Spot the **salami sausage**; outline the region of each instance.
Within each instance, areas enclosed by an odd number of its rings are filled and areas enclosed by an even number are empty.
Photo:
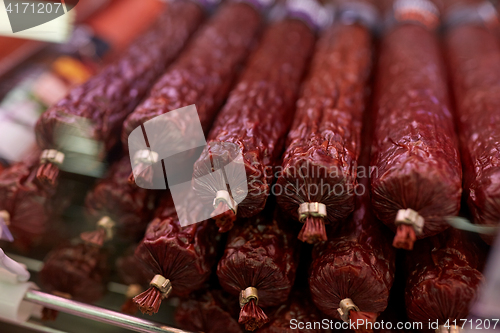
[[[242,217],[249,217],[258,213],[264,208],[273,180],[273,169],[276,165],[282,151],[285,136],[290,126],[296,97],[301,79],[314,43],[314,33],[305,23],[298,20],[287,19],[274,24],[267,29],[258,48],[251,58],[235,89],[231,93],[227,102],[219,114],[209,135],[207,148],[203,152],[194,167],[193,185],[200,197],[210,202],[215,202],[213,215],[221,233],[231,229],[236,218],[236,213]],[[228,193],[225,179],[213,173],[214,169],[219,169],[238,157],[242,155],[247,178],[241,177],[235,181],[229,180],[232,185],[230,196],[221,196],[221,192]]]
[[[107,256],[106,252],[99,248],[83,243],[79,243],[74,245],[63,245],[51,251],[44,260],[44,265],[39,274],[40,282],[43,288],[51,293],[78,301],[91,303],[96,301],[102,297],[106,290],[106,284],[109,273],[107,262]]]
[[[135,255],[136,246],[132,246],[126,249],[124,256],[119,257],[116,261],[116,270],[120,278],[121,282],[128,286],[127,290],[125,294],[126,300],[122,306],[121,311],[128,314],[135,315],[138,309],[132,299],[145,290],[144,286],[147,286],[150,280],[150,277],[147,271],[143,269],[142,265],[138,258]]]
[[[500,184],[498,180],[500,176],[500,155],[497,150],[500,140],[500,113],[498,109],[500,105],[500,47],[497,41],[495,34],[488,30],[480,21],[475,23],[470,20],[468,24],[460,24],[448,29],[445,38],[446,57],[456,102],[456,111],[464,172],[464,187],[469,207],[476,223],[488,225],[497,225],[500,221]],[[490,244],[494,241],[492,236],[486,236],[485,240]]]
[[[112,239],[116,233],[119,239],[131,241],[137,241],[141,239],[144,234],[148,221],[150,221],[155,205],[155,193],[139,187],[130,185],[127,180],[131,170],[130,160],[128,156],[124,156],[110,167],[105,178],[101,179],[87,195],[85,202],[88,214],[92,219],[96,221],[97,226],[96,231],[86,232],[81,235],[81,239],[101,247],[105,240]]]
[[[366,105],[367,85],[372,65],[372,39],[370,30],[361,24],[345,24],[340,21],[324,32],[317,46],[309,76],[304,85],[291,130],[288,135],[286,151],[283,158],[282,170],[277,183],[282,192],[277,197],[278,202],[283,210],[292,213],[294,219],[304,223],[299,239],[305,242],[312,243],[326,239],[325,223],[336,224],[345,219],[354,208],[354,190],[356,183],[357,162],[360,151],[362,116]]]
[[[405,295],[406,308],[409,319],[418,322],[439,321],[439,325],[445,325],[447,320],[460,322],[460,320],[468,317],[469,306],[476,296],[478,288],[484,278],[480,271],[484,262],[484,256],[477,244],[468,239],[464,233],[455,229],[450,229],[443,233],[417,244],[414,251],[408,255],[406,260],[407,280]]]
[[[287,299],[294,282],[298,261],[298,253],[294,239],[294,234],[287,229],[287,223],[276,218],[272,218],[263,212],[234,227],[229,233],[228,240],[224,254],[217,267],[217,275],[223,289],[235,296],[239,296],[241,310],[238,322],[244,326],[246,330],[253,331],[270,320],[260,307],[277,306],[283,304]]]
[[[395,249],[390,245],[388,232],[380,221],[375,218],[371,208],[369,175],[365,173],[359,173],[354,212],[339,231],[331,230],[332,234],[328,241],[316,244],[313,250],[313,260],[309,273],[309,286],[314,303],[322,312],[331,317],[357,323],[357,319],[363,319],[365,325],[356,325],[355,332],[361,332],[366,331],[371,332],[372,328],[368,326],[368,322],[374,323],[376,318],[387,306],[390,292],[395,276]],[[372,139],[372,115],[368,112],[363,123],[362,149],[359,158],[360,167],[367,168],[370,158],[370,143]]]
[[[206,221],[184,227],[180,225],[172,198],[169,193],[163,200],[155,217],[148,227],[144,238],[137,247],[135,254],[152,277],[149,288],[144,292],[136,296],[133,300],[143,313],[152,314],[158,312],[162,299],[167,297],[171,294],[186,297],[191,292],[201,287],[207,280],[216,261],[217,245],[220,238],[212,221]],[[192,214],[196,214],[196,209],[193,209]]]
[[[36,180],[39,150],[29,154],[25,160],[14,164],[3,171],[0,175],[0,216],[8,226],[14,238],[14,246],[24,252],[28,251],[35,246],[41,243],[43,237],[49,229],[52,222],[69,204],[70,198],[64,189],[58,189],[67,196],[63,197],[57,195],[56,190],[42,187]]]
[[[223,332],[228,333],[243,333],[242,329],[235,318],[236,315],[234,310],[238,306],[237,301],[230,295],[219,289],[210,289],[200,293],[195,293],[189,298],[181,300],[179,305],[176,310],[175,315],[175,320],[180,328],[194,332],[215,333]]]
[[[395,252],[387,241],[388,237],[381,229],[380,223],[372,218],[369,209],[365,204],[357,207],[349,227],[344,228],[337,237],[333,237],[325,244],[318,244],[313,253],[314,260],[310,270],[309,284],[313,300],[317,307],[328,316],[347,321],[351,320],[355,322],[359,319],[375,322],[378,315],[387,307],[390,289],[394,280],[395,268]],[[355,332],[361,332],[364,328],[359,327]]]
[[[36,176],[43,182],[52,184],[56,181],[59,171],[59,166],[63,163],[65,156],[62,147],[68,139],[65,135],[71,133],[72,128],[77,128],[86,139],[90,139],[99,143],[101,150],[96,157],[102,158],[103,153],[110,150],[118,141],[123,122],[128,114],[133,111],[158,76],[176,56],[203,19],[203,9],[194,3],[189,1],[174,1],[169,4],[167,10],[161,14],[156,24],[133,43],[120,59],[104,68],[101,72],[82,85],[71,90],[67,96],[43,113],[36,126],[36,134],[39,147],[44,150],[41,155],[41,165]]]
[[[405,22],[396,25],[387,32],[382,41],[376,82],[375,105],[376,113],[371,165],[372,169],[371,185],[373,208],[378,218],[397,233],[392,244],[396,247],[411,250],[416,239],[430,236],[443,231],[449,226],[443,217],[457,214],[460,206],[461,188],[461,165],[458,153],[458,143],[454,129],[453,119],[449,104],[446,77],[437,39],[433,32],[424,25],[433,26],[436,20],[437,10],[432,3],[425,1],[418,2],[416,8],[413,1],[398,1],[396,17]]]
[[[272,314],[270,322],[257,331],[259,333],[291,333],[295,332],[304,333],[319,333],[328,332],[320,326],[322,316],[316,308],[310,299],[310,295],[306,292],[294,291],[290,297],[289,301],[282,305]]]
[[[126,147],[131,132],[151,119],[179,108],[195,104],[203,131],[207,133],[219,108],[225,100],[240,66],[246,58],[260,28],[261,20],[258,10],[254,7],[244,2],[229,2],[224,4],[211,20],[205,25],[176,61],[156,83],[147,97],[125,121],[121,140]],[[150,155],[148,149],[148,160],[141,162],[139,155],[145,150],[139,150],[134,153],[138,158],[138,163],[133,167],[134,173],[131,177],[140,175],[146,183],[151,183],[153,176],[153,168],[148,163]],[[161,145],[167,142],[176,142],[178,134],[176,131],[167,130],[147,134],[149,146]],[[171,122],[167,120],[164,126],[176,126],[180,131],[193,127],[179,121]],[[131,156],[133,161],[136,156]]]

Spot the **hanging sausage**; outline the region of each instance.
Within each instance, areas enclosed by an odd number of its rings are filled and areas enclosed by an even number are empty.
[[[286,301],[294,282],[298,261],[298,253],[294,239],[294,233],[289,230],[286,222],[278,218],[279,212],[273,219],[271,214],[263,212],[234,227],[229,233],[228,240],[224,254],[217,267],[217,274],[220,283],[224,290],[239,298],[241,308],[238,322],[245,326],[245,330],[254,331],[270,320],[261,308],[281,305]]]
[[[498,225],[500,218],[500,186],[498,180],[500,176],[500,155],[497,149],[500,139],[500,112],[498,108],[500,104],[500,46],[494,33],[488,29],[483,17],[477,15],[477,7],[468,7],[467,16],[459,16],[461,7],[457,7],[448,13],[448,28],[445,35],[446,58],[456,101],[456,111],[464,170],[464,189],[466,193],[469,207],[477,224]],[[485,236],[485,239],[490,245],[495,237]],[[462,5],[468,4],[462,0]]]
[[[90,218],[96,221],[96,230],[80,234],[82,239],[97,246],[102,246],[105,241],[113,239],[117,235],[119,240],[132,241],[139,241],[144,234],[147,224],[151,219],[155,204],[156,193],[133,185],[129,184],[128,179],[131,169],[130,161],[128,156],[123,156],[120,160],[114,163],[109,169],[106,176],[97,182],[93,189],[87,194],[85,202],[88,214]]]
[[[164,117],[171,111],[194,104],[202,130],[207,133],[217,112],[226,98],[233,83],[257,36],[262,22],[259,11],[266,7],[252,6],[261,2],[245,1],[237,2],[229,1],[221,7],[210,21],[205,24],[180,56],[157,81],[148,95],[125,121],[122,136],[123,146],[129,146],[134,171],[129,180],[137,182],[138,175],[145,184],[150,184],[159,176],[163,178],[163,174],[155,175],[150,161],[159,162],[161,151],[155,151],[155,147],[161,147],[170,142],[178,142],[182,134],[193,136],[192,125],[178,117],[173,121]],[[135,142],[129,142],[129,136],[136,128],[145,128],[154,117],[156,126],[160,130],[147,132],[147,147],[134,147]],[[175,126],[175,130],[163,130],[169,126]]]
[[[136,248],[135,255],[152,278],[148,290],[136,296],[133,300],[142,312],[149,314],[158,313],[162,300],[171,294],[186,297],[191,292],[201,288],[209,277],[216,260],[218,242],[220,237],[212,221],[206,221],[181,227],[172,198],[167,192],[158,209],[156,216],[147,228],[144,238]],[[197,214],[195,207],[189,214]]]
[[[408,316],[412,321],[425,323],[438,321],[439,326],[443,327],[444,325],[461,327],[464,322],[459,319],[467,319],[470,304],[476,297],[479,287],[483,280],[483,276],[481,272],[484,261],[484,253],[481,248],[467,237],[464,232],[454,229],[450,229],[441,234],[425,240],[421,244],[417,244],[414,251],[406,257],[406,267],[407,275],[405,297],[406,309]]]
[[[92,155],[93,159],[103,160],[104,156],[118,141],[123,122],[141,100],[157,78],[182,49],[190,36],[200,24],[204,16],[202,7],[193,1],[172,1],[161,15],[151,29],[137,39],[119,59],[106,67],[98,74],[82,85],[71,90],[67,96],[43,113],[36,126],[37,145],[43,150],[40,156],[40,165],[36,177],[45,184],[54,185],[65,160],[78,149],[81,154]],[[73,159],[73,164],[82,163]],[[75,159],[81,155],[74,155]]]
[[[258,213],[264,208],[274,178],[273,169],[277,164],[281,154],[285,136],[288,131],[294,110],[294,105],[301,80],[314,44],[314,32],[305,22],[294,19],[286,19],[272,25],[266,30],[259,46],[250,59],[238,83],[217,118],[209,134],[207,146],[194,166],[193,186],[202,200],[214,203],[213,215],[221,233],[231,229],[237,215],[246,218]],[[234,173],[226,166],[232,162],[243,164],[246,172],[246,177]],[[225,168],[223,177],[213,171]]]
[[[378,67],[374,105],[376,113],[371,165],[372,169],[371,185],[373,208],[377,216],[396,233],[393,243],[395,247],[411,250],[416,239],[434,235],[449,228],[444,217],[457,214],[460,206],[461,188],[461,166],[452,113],[450,109],[449,96],[443,62],[437,38],[432,30],[438,23],[438,10],[430,1],[415,1],[397,0],[394,6],[394,14],[396,21],[383,38],[380,48],[380,59]]]
[[[326,240],[325,223],[336,225],[344,220],[354,208],[354,201],[358,160],[360,149],[362,118],[367,102],[368,82],[372,66],[373,51],[371,31],[377,20],[377,10],[366,2],[357,1],[345,4],[340,9],[339,20],[324,32],[318,43],[309,76],[304,85],[292,126],[287,139],[287,146],[277,186],[280,190],[278,201],[283,210],[292,214],[294,219],[304,223],[299,239],[304,242],[313,243]],[[361,22],[365,24],[351,24],[347,22]]]

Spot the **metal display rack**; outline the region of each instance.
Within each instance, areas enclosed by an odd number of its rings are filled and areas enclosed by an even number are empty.
[[[24,296],[24,301],[46,308],[81,318],[94,323],[95,324],[100,323],[98,332],[121,332],[126,331],[146,333],[190,333],[190,332],[172,327],[160,322],[155,322],[104,308],[102,306],[86,304],[47,293],[34,289],[29,289]],[[4,330],[1,324],[7,324],[11,327],[17,327],[16,332],[36,332],[59,333],[74,333],[70,330],[62,330],[54,325],[46,325],[42,322],[38,320],[32,319],[25,321],[1,321],[5,319],[0,318],[0,331],[6,333],[15,328]],[[24,265],[32,272],[36,279],[36,274],[41,268],[43,263],[37,260],[13,254],[8,254],[9,257]],[[111,281],[108,285],[108,291],[117,294],[124,294],[127,288],[123,285]],[[175,300],[169,300],[167,303],[173,310]],[[92,329],[82,328],[86,331],[90,331]],[[174,311],[169,311],[170,316]]]

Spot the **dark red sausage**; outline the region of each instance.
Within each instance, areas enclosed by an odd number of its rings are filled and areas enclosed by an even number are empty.
[[[237,202],[228,203],[226,199],[219,201],[211,215],[215,217],[221,233],[231,229],[236,218],[236,213],[242,217],[250,217],[260,212],[265,206],[274,177],[273,172],[282,151],[285,136],[291,123],[295,101],[301,79],[314,43],[314,33],[306,24],[298,20],[288,19],[274,24],[267,29],[258,48],[251,58],[235,89],[231,93],[228,101],[217,118],[208,138],[208,145],[195,165],[193,185],[198,194],[209,203],[219,199],[218,191],[227,190],[226,181],[213,174],[214,165],[224,166],[242,154],[244,167],[246,171],[246,178],[242,177],[232,181],[231,199]],[[245,198],[243,190],[249,189]]]
[[[118,239],[130,241],[139,241],[144,234],[147,224],[151,219],[155,204],[155,193],[132,185],[128,183],[128,177],[131,171],[130,160],[128,156],[124,156],[110,167],[105,178],[101,179],[87,195],[85,201],[87,212],[91,219],[97,223],[96,231],[88,232],[81,235],[82,239],[88,242],[101,246],[105,240],[108,240],[116,234]],[[106,232],[110,232],[109,236]]]
[[[94,246],[83,243],[73,245],[64,245],[53,250],[48,254],[44,261],[44,265],[39,274],[40,281],[43,288],[52,293],[79,301],[91,303],[96,301],[102,297],[106,290],[106,284],[109,273],[107,262],[107,255],[103,250]]]
[[[147,270],[144,270],[141,262],[135,255],[136,245],[128,247],[124,255],[120,257],[116,260],[116,271],[120,278],[121,282],[128,286],[127,290],[125,294],[126,299],[121,308],[122,312],[133,315],[137,313],[138,309],[132,299],[138,294],[144,291],[149,282],[151,277]]]
[[[322,316],[312,302],[308,292],[300,291],[294,291],[289,300],[284,304],[277,308],[271,316],[270,322],[257,331],[257,333],[292,333],[296,332],[301,333],[317,333],[330,332],[330,331],[322,328]]]
[[[259,12],[253,7],[243,2],[227,2],[208,23],[204,25],[185,50],[176,61],[156,83],[147,97],[125,121],[122,136],[124,146],[128,145],[128,136],[132,131],[151,119],[179,108],[195,104],[203,131],[207,133],[218,110],[226,98],[241,65],[246,58],[260,28],[261,20]],[[159,145],[179,139],[172,136],[173,131],[162,131],[158,133],[148,133],[148,141],[150,146]],[[146,181],[151,182],[153,176],[151,169],[139,164],[134,170],[135,174],[143,174]],[[181,130],[189,126],[182,123],[174,124]]]
[[[395,250],[390,244],[388,231],[381,222],[376,219],[372,211],[370,199],[370,180],[368,174],[359,173],[355,199],[356,207],[352,215],[337,232],[331,232],[331,236],[327,242],[318,243],[313,250],[313,260],[309,273],[309,286],[314,303],[322,312],[331,317],[357,323],[357,319],[374,322],[379,314],[387,307],[390,292],[395,276]],[[368,166],[370,158],[370,144],[373,132],[372,113],[367,113],[364,118],[362,142],[359,160],[360,166],[364,168]],[[360,326],[355,328],[355,332],[372,331],[370,327]],[[343,311],[343,316],[338,312],[339,307]]]
[[[452,321],[456,320],[461,324],[460,319],[465,319],[468,315],[469,306],[476,296],[483,277],[480,271],[484,259],[484,255],[474,242],[467,238],[465,233],[455,229],[451,229],[441,234],[416,244],[414,251],[407,256],[407,281],[405,295],[406,310],[409,318],[413,321],[426,323],[430,320],[432,322],[439,321],[439,325],[444,325],[448,319]]]
[[[47,231],[54,225],[58,215],[68,206],[70,198],[62,187],[58,190],[63,196],[57,194],[56,190],[52,188],[43,188],[36,180],[36,170],[38,166],[38,162],[39,150],[29,154],[25,160],[12,165],[4,170],[0,175],[0,208],[1,216],[7,223],[10,230],[14,238],[14,246],[22,251],[28,251],[35,246],[40,245]]]
[[[222,287],[236,297],[242,297],[241,308],[239,319],[239,323],[245,325],[245,329],[253,331],[270,320],[260,307],[269,307],[283,304],[287,299],[294,281],[298,260],[298,253],[294,236],[287,228],[287,223],[271,217],[267,214],[262,213],[234,227],[229,233],[228,240],[224,254],[217,267],[217,276]]]
[[[374,169],[372,173],[372,200],[374,210],[378,218],[396,232],[393,245],[400,248],[412,249],[414,240],[437,234],[449,227],[444,217],[457,214],[460,205],[461,189],[461,166],[453,120],[449,104],[447,84],[437,39],[434,33],[420,23],[398,23],[384,36],[380,50],[380,58],[376,82],[375,106],[376,116],[371,165]],[[421,232],[416,225],[422,226]]]
[[[288,137],[288,142],[278,183],[281,193],[278,197],[278,202],[283,210],[292,214],[295,219],[305,222],[299,237],[302,241],[312,243],[326,239],[325,223],[336,224],[345,219],[354,208],[354,190],[356,183],[357,161],[360,151],[362,116],[366,106],[367,84],[372,65],[372,40],[370,30],[358,24],[350,25],[336,23],[323,34],[317,46],[311,70],[298,103],[293,125]],[[321,216],[306,214],[299,216],[299,207],[308,203],[318,203],[326,206],[326,214]]]
[[[84,131],[83,135],[87,138],[102,143],[103,147],[100,155],[109,150],[118,142],[123,122],[127,116],[137,105],[157,78],[185,45],[190,35],[196,30],[203,18],[203,11],[201,7],[191,1],[174,1],[168,5],[167,10],[161,14],[155,25],[151,29],[136,40],[119,60],[105,67],[101,72],[82,85],[72,90],[66,97],[50,108],[41,116],[36,126],[37,141],[41,149],[60,149],[67,137],[57,137],[75,127]],[[41,180],[52,184],[56,181],[59,164],[50,159],[39,168],[37,177]]]
[[[238,303],[236,299],[222,290],[216,289],[211,289],[200,293],[195,293],[186,299],[182,299],[175,313],[175,320],[180,328],[194,332],[215,333],[223,332],[226,333],[243,333],[243,329],[239,325],[234,313]]]
[[[357,207],[349,227],[344,228],[337,237],[333,237],[325,244],[319,243],[313,254],[314,259],[310,271],[309,284],[314,302],[319,309],[328,316],[341,319],[338,310],[342,301],[347,304],[349,298],[359,309],[355,311],[349,311],[345,318],[351,320],[364,319],[374,322],[379,314],[387,307],[390,290],[394,279],[395,269],[395,251],[391,247],[386,233],[382,232],[383,226],[371,216],[368,206],[362,205]]]
[[[446,56],[455,97],[458,128],[461,145],[462,158],[464,166],[464,189],[466,193],[469,207],[476,223],[488,225],[497,225],[500,221],[500,154],[498,150],[500,139],[500,49],[496,36],[485,27],[478,24],[467,24],[455,27],[447,31],[445,38]],[[491,244],[494,237],[485,237],[486,241]]]
[[[148,227],[144,238],[137,247],[135,254],[150,274],[155,276],[151,281],[151,285],[149,289],[134,298],[134,301],[142,312],[150,314],[157,313],[163,298],[168,297],[170,293],[177,296],[186,296],[191,292],[201,287],[207,280],[216,261],[217,245],[220,237],[216,230],[214,222],[206,221],[181,227],[172,199],[169,193],[163,200],[154,219]],[[169,288],[164,289],[160,287],[163,281]],[[162,281],[158,284],[156,283],[158,278]],[[196,214],[196,209],[191,213]]]

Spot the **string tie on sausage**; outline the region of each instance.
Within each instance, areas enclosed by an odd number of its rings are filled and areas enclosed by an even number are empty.
[[[219,232],[223,233],[229,231],[233,226],[236,217],[238,205],[233,199],[228,191],[224,190],[219,190],[216,194],[213,204],[214,210],[210,216],[215,219],[216,223],[219,228]]]
[[[153,314],[158,312],[160,306],[163,299],[168,297],[172,291],[173,288],[170,280],[159,274],[158,274],[153,277],[150,283],[150,287],[144,292],[138,295],[133,298],[133,302],[138,306],[142,313],[149,314]]]
[[[99,247],[103,245],[105,241],[113,239],[114,235],[114,228],[116,224],[110,217],[104,216],[97,222],[97,226],[96,230],[89,232],[85,232],[80,235],[80,238],[85,242],[99,246]]]
[[[309,203],[305,202],[300,205],[298,209],[299,221],[304,224],[298,236],[298,240],[312,244],[321,241],[326,241],[327,239],[326,231],[324,221],[327,215],[326,205],[322,203],[316,202]]]
[[[396,236],[394,237],[393,244],[394,247],[409,250],[413,250],[413,245],[416,240],[416,236],[422,234],[425,220],[415,211],[411,209],[402,209],[397,212],[395,220],[395,224],[397,227]]]
[[[238,322],[241,324],[245,325],[245,329],[249,331],[253,331],[258,328],[259,328],[269,321],[268,317],[258,305],[259,300],[257,288],[253,287],[248,287],[240,292],[239,301],[241,310]]]
[[[137,295],[144,291],[140,284],[130,284],[127,288],[125,295],[127,299],[121,308],[121,312],[125,313],[126,314],[135,315],[138,309],[137,305],[133,302],[133,298]]]
[[[327,215],[326,205],[322,203],[317,202],[313,202],[311,203],[305,202],[300,205],[298,210],[299,218],[300,222],[304,222],[307,217],[311,216],[316,217],[325,218]]]
[[[256,305],[258,304],[258,300],[259,300],[258,296],[258,292],[257,288],[253,287],[249,287],[241,291],[239,298],[240,308],[243,308],[251,299],[255,300]]]
[[[360,311],[359,309],[350,298],[346,298],[342,300],[341,300],[339,304],[339,308],[337,310],[339,313],[341,318],[344,322],[348,322],[349,320],[349,313],[351,310],[356,311]]]
[[[64,162],[65,154],[55,149],[47,149],[43,150],[40,156],[40,167],[38,168],[36,178],[43,184],[47,184],[51,186],[54,186],[59,173],[59,168]]]
[[[397,0],[393,5],[395,19],[400,22],[411,21],[415,21],[420,23],[430,29],[433,29],[437,27],[439,23],[439,11],[435,4],[428,0]]]
[[[65,158],[65,154],[55,149],[47,149],[42,151],[40,158],[40,164],[49,163],[55,164],[59,166],[63,164]]]
[[[373,332],[373,329],[366,324],[369,322],[373,323],[377,320],[378,313],[360,311],[360,310],[350,298],[346,298],[340,301],[338,311],[342,320],[345,322],[353,321],[356,324],[354,329],[355,333],[364,333]]]

